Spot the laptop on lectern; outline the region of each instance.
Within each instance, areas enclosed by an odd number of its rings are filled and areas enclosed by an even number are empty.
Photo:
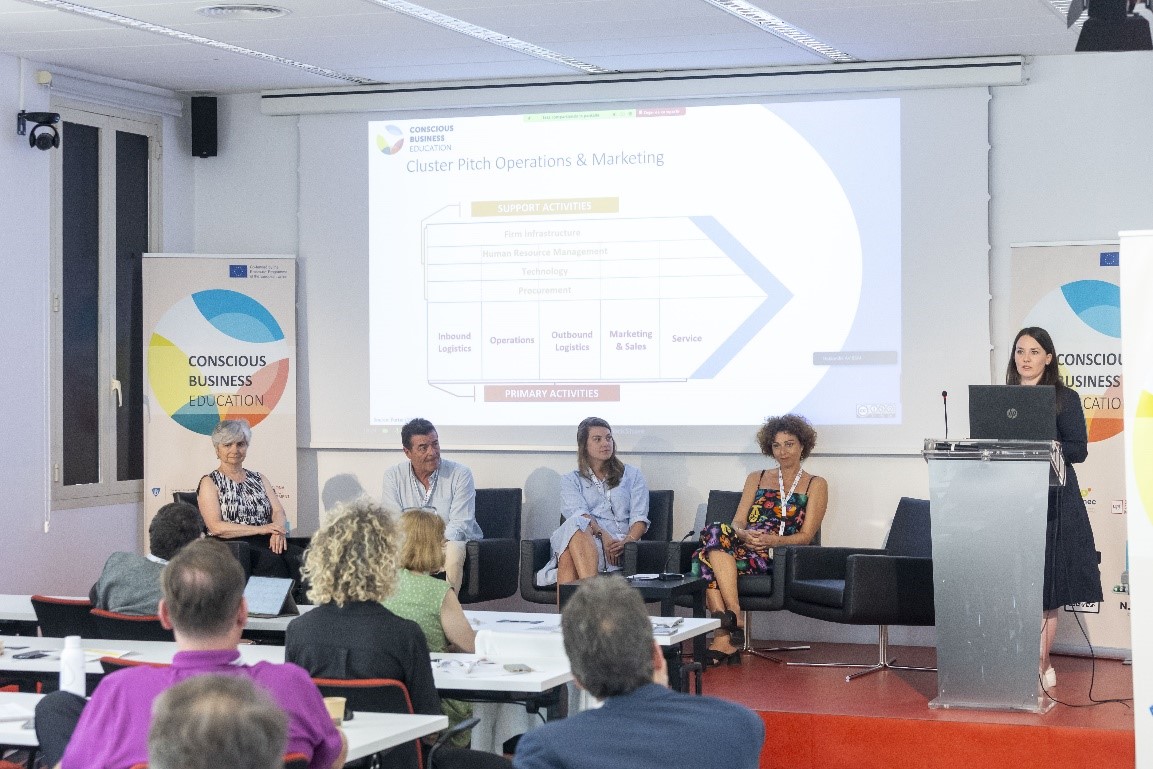
[[[970,439],[1021,440],[1052,440],[1056,439],[1056,404],[1055,387],[1050,385],[969,385],[969,405]]]

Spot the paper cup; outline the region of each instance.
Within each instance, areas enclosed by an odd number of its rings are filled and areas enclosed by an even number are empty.
[[[341,726],[343,722],[346,706],[347,699],[344,697],[324,697],[324,702],[329,715],[336,726]]]

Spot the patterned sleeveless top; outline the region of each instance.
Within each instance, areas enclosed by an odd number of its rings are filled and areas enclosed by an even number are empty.
[[[212,471],[209,476],[218,489],[222,520],[231,523],[260,526],[272,523],[272,509],[271,502],[266,493],[259,474],[246,469],[244,482],[236,483],[218,470]]]
[[[794,492],[790,498],[787,510],[781,511],[781,491],[777,489],[757,488],[752,505],[747,515],[747,528],[757,530],[764,530],[784,536],[795,534],[803,527],[808,499],[807,491],[814,476],[810,476],[805,492]]]

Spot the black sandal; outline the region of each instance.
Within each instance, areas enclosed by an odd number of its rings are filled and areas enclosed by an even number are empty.
[[[723,663],[729,666],[741,665],[741,655],[739,650],[731,653],[727,653],[717,650],[709,649],[706,653],[706,665],[709,667],[716,667]]]
[[[735,613],[729,610],[713,611],[711,617],[721,621],[720,629],[731,632],[737,629],[737,621]]]
[[[712,612],[712,618],[720,620],[721,622],[720,630],[728,632],[730,636],[730,642],[739,647],[743,647],[745,638],[744,630],[737,625],[737,619],[735,613],[730,610]]]

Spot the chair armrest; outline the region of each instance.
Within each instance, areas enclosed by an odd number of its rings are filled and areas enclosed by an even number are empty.
[[[670,561],[675,567],[672,571],[687,573],[691,570],[692,554],[701,546],[698,540],[693,539],[670,543]]]
[[[935,624],[932,558],[870,554],[856,554],[847,559],[845,586],[845,615],[848,621],[859,624],[930,625]]]
[[[522,596],[532,594],[540,590],[535,583],[535,573],[547,563],[551,554],[551,545],[549,539],[520,540],[520,560],[519,579]]]
[[[786,582],[791,579],[801,580],[828,579],[841,580],[845,579],[847,559],[852,555],[863,554],[884,554],[884,550],[840,547],[810,546],[791,546],[784,573]]]
[[[672,542],[642,541],[625,543],[621,564],[624,575],[628,576],[639,573],[658,573],[672,570],[671,548]]]
[[[516,594],[519,585],[518,541],[511,539],[487,539],[466,541],[465,571],[460,598],[461,603],[471,603],[506,598]]]

